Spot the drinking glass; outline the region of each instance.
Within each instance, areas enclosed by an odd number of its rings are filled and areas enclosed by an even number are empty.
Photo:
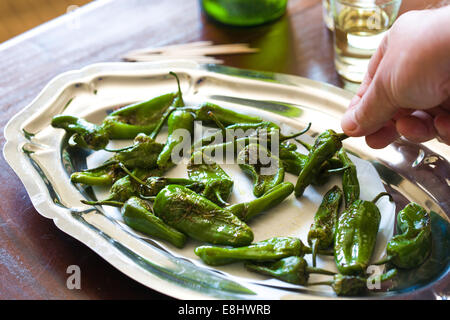
[[[387,31],[391,27],[397,16],[401,4],[401,0],[331,0],[331,9],[333,14],[334,26],[334,34],[335,66],[338,74],[347,80],[358,83],[362,81],[367,69],[370,58],[376,50]]]
[[[328,29],[333,30],[334,30],[334,25],[333,16],[331,8],[331,0],[322,0],[323,15],[323,19],[325,24]]]

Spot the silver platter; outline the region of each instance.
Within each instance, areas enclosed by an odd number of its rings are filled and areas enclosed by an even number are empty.
[[[340,130],[340,119],[352,96],[350,92],[326,84],[295,76],[245,70],[213,65],[200,65],[190,62],[168,62],[154,63],[106,63],[91,65],[79,70],[64,73],[53,79],[33,102],[12,118],[6,126],[4,156],[22,181],[36,210],[43,216],[53,220],[58,228],[85,244],[123,273],[150,288],[179,299],[337,299],[334,294],[297,286],[283,286],[237,277],[205,266],[173,254],[158,243],[141,237],[101,211],[81,205],[79,199],[92,196],[92,190],[81,188],[70,183],[69,174],[85,164],[87,154],[83,151],[69,151],[64,133],[49,126],[52,116],[65,111],[99,123],[107,110],[113,107],[147,99],[173,90],[173,78],[168,77],[168,72],[173,71],[180,75],[183,93],[192,100],[207,101],[238,106],[241,112],[259,115],[264,118],[278,120],[292,127],[303,127],[312,121],[312,136],[326,129]],[[352,138],[345,141],[346,148],[362,159],[370,161],[377,170],[386,189],[394,195],[397,211],[410,201],[415,201],[434,213],[435,226],[438,231],[434,243],[431,268],[405,275],[393,291],[374,293],[363,299],[447,299],[449,292],[449,249],[450,182],[449,147],[436,141],[416,145],[401,139],[383,150],[373,150],[366,145],[363,138]]]

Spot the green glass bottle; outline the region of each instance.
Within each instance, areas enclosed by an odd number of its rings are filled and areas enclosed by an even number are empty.
[[[265,23],[276,19],[283,15],[286,10],[287,0],[201,0],[202,5],[204,10],[209,16],[218,21],[225,24],[237,26],[253,26]]]

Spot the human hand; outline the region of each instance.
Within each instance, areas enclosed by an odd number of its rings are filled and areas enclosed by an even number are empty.
[[[423,142],[436,138],[450,146],[450,5],[439,9],[408,12],[399,17],[385,37],[370,61],[367,73],[357,93],[350,103],[349,107],[342,119],[341,124],[343,131],[350,136],[366,136],[366,142],[370,147],[379,149],[387,146],[401,135],[413,142]]]

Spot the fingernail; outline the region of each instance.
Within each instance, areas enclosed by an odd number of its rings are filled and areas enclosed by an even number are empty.
[[[355,112],[355,108],[352,108],[345,113],[341,121],[341,126],[344,132],[347,133],[351,133],[357,130],[358,126],[355,120],[354,114]]]

